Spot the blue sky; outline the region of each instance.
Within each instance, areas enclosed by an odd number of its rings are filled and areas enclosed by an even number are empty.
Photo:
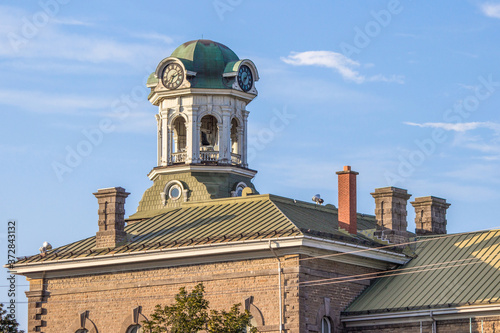
[[[97,202],[92,193],[103,187],[121,186],[131,193],[126,204],[127,214],[133,214],[143,193],[151,184],[146,175],[156,164],[156,108],[147,101],[146,79],[159,62],[185,41],[202,38],[211,39],[227,45],[241,58],[251,58],[259,69],[258,96],[248,107],[251,112],[249,120],[250,167],[259,171],[254,181],[260,193],[271,193],[307,201],[317,192],[329,203],[337,204],[337,181],[335,173],[347,164],[358,172],[358,211],[373,214],[375,203],[369,193],[378,187],[395,186],[407,189],[415,197],[432,195],[445,198],[452,204],[448,211],[448,232],[457,232],[498,227],[497,213],[500,196],[500,76],[498,65],[500,54],[500,1],[447,1],[433,2],[401,1],[258,1],[238,0],[143,2],[44,0],[37,2],[4,1],[0,7],[0,185],[1,247],[5,247],[7,220],[18,219],[18,254],[25,255],[36,253],[44,240],[57,246],[95,234],[97,230]],[[112,128],[86,149],[88,153],[62,174],[54,172],[54,165],[65,163],[71,150],[76,150],[104,120]],[[408,204],[409,230],[415,229],[413,208]],[[5,288],[0,287],[0,301],[5,301]],[[273,128],[277,116],[282,127]],[[3,249],[0,258],[6,262]]]

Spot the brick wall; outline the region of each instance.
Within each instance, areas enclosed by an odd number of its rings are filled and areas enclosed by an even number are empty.
[[[44,293],[49,296],[41,303],[41,292],[34,293],[30,300],[29,315],[36,317],[38,321],[30,321],[28,330],[49,333],[74,332],[79,327],[80,313],[89,311],[88,319],[95,323],[100,333],[121,333],[128,325],[134,308],[142,305],[142,313],[149,316],[156,304],[170,304],[181,286],[185,286],[189,291],[199,282],[203,282],[206,289],[206,297],[212,309],[227,310],[235,303],[241,303],[245,307],[245,299],[253,296],[252,308],[257,309],[262,313],[263,321],[259,327],[261,332],[277,332],[279,327],[278,290],[278,276],[277,259],[269,259],[249,260],[168,268],[62,278],[45,279]],[[293,285],[298,279],[297,260],[282,258],[283,275],[282,285]],[[287,323],[293,327],[298,327],[298,296],[288,292],[284,304],[289,309]],[[33,280],[31,284],[34,292],[40,289],[40,280]],[[43,308],[43,313],[38,309],[39,315],[35,312],[37,308]],[[291,329],[286,332],[300,332],[296,329]]]
[[[38,327],[38,332],[55,333],[76,331],[79,327],[81,313],[89,311],[86,329],[91,328],[91,322],[95,323],[99,333],[122,333],[132,322],[133,309],[142,305],[142,313],[148,317],[152,312],[156,304],[170,304],[181,286],[185,286],[189,291],[199,282],[203,282],[206,289],[206,297],[212,309],[229,309],[232,304],[241,303],[245,307],[245,300],[251,299],[251,310],[256,318],[260,332],[279,332],[278,264],[276,258],[269,258],[166,268],[120,272],[112,274],[102,274],[45,279],[43,289],[41,280],[32,280],[29,315],[37,319],[29,322],[29,330]],[[339,315],[342,310],[369,285],[369,281],[342,282],[307,287],[306,282],[329,278],[344,278],[353,275],[373,272],[373,269],[322,259],[304,260],[307,256],[287,255],[280,258],[282,265],[282,296],[284,310],[283,321],[285,333],[314,332],[318,331],[317,320],[324,315],[330,316],[337,333],[341,331]],[[329,299],[328,313],[321,314],[325,311],[325,298]]]
[[[308,260],[306,256],[302,256],[300,268],[300,288],[299,292],[300,304],[300,332],[321,332],[320,322],[322,317],[326,316],[331,318],[331,323],[335,333],[342,331],[342,327],[340,323],[340,313],[371,283],[367,280],[352,281],[346,282],[341,280],[350,280],[349,276],[374,272],[374,269],[323,259],[318,259]],[[308,286],[309,283],[314,281],[319,282],[326,279],[330,279],[328,282],[320,285]]]

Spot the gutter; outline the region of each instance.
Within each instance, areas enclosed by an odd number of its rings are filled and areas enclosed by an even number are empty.
[[[9,269],[12,274],[19,274],[34,273],[44,271],[53,271],[66,269],[83,268],[114,265],[119,264],[142,263],[152,261],[205,256],[208,255],[227,254],[263,250],[269,250],[268,241],[279,241],[281,248],[302,246],[329,250],[344,253],[354,252],[351,255],[375,259],[380,261],[401,264],[406,263],[409,259],[403,254],[394,253],[383,250],[348,243],[301,235],[295,236],[267,239],[239,241],[227,243],[205,244],[199,245],[185,246],[178,248],[159,249],[110,254],[86,257],[80,257],[30,263],[24,263],[11,265],[4,265],[4,267]],[[356,249],[368,250],[364,252],[357,252]]]
[[[9,265],[4,265],[4,267],[9,269],[12,274],[20,274],[67,269],[90,267],[103,266],[132,263],[143,263],[146,261],[155,261],[165,259],[175,259],[189,257],[198,257],[201,255],[207,255],[242,252],[246,252],[253,250],[263,250],[268,249],[268,243],[270,239],[263,239],[259,240],[250,240],[225,243],[208,244],[187,246],[176,248],[137,251],[122,253],[117,253],[87,257],[80,257],[30,263],[14,264],[13,267]],[[301,246],[303,236],[281,237],[280,241],[285,243],[288,247]],[[276,237],[271,240],[278,240]]]
[[[369,258],[378,259],[383,256],[390,256],[394,258],[389,259],[385,257],[386,261],[398,264],[405,264],[411,260],[408,256],[402,253],[398,253],[389,251],[356,244],[338,241],[332,240],[311,236],[304,236],[304,239],[318,242],[327,243],[338,246],[337,249],[338,252],[345,252],[348,254],[360,256]],[[344,251],[345,247],[358,250],[359,251],[354,251],[350,250]]]
[[[482,317],[491,316],[500,316],[500,304],[489,305],[484,305],[460,307],[449,308],[443,309],[423,310],[408,311],[402,312],[359,315],[353,315],[346,317],[341,317],[341,322],[345,324],[348,327],[354,327],[378,325],[406,323],[412,322],[413,323],[434,321],[433,328],[435,325],[435,321],[441,320],[462,319],[480,316]]]

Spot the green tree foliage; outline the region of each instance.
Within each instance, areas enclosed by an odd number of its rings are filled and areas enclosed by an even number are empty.
[[[207,328],[209,333],[240,333],[244,332],[253,333],[257,332],[257,328],[250,326],[251,315],[246,309],[244,313],[240,312],[239,308],[242,304],[234,304],[229,312],[223,311],[211,310],[211,315],[208,322]],[[246,330],[248,326],[251,329]]]
[[[146,332],[157,333],[196,333],[203,330],[209,333],[253,333],[257,332],[256,327],[251,327],[250,323],[251,315],[246,309],[242,314],[239,309],[242,304],[234,304],[229,312],[223,311],[211,310],[209,315],[209,302],[204,299],[204,286],[200,282],[189,294],[184,287],[180,288],[179,293],[176,295],[174,304],[167,306],[156,305],[154,312],[150,316],[150,320],[143,325]]]
[[[205,300],[203,296],[204,290],[203,284],[198,284],[189,294],[184,287],[180,288],[179,292],[176,296],[174,305],[166,306],[156,305],[155,310],[151,315],[151,319],[143,326],[152,333],[161,333],[165,332],[178,333],[195,333],[202,330],[208,319],[208,308],[209,302]]]
[[[24,333],[24,331],[19,331],[17,327],[19,326],[19,325],[15,319],[12,319],[8,314],[7,316],[7,311],[3,309],[3,304],[0,303],[0,332],[5,333]]]

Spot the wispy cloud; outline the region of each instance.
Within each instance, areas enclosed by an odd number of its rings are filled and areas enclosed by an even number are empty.
[[[480,128],[485,128],[493,130],[496,132],[500,132],[500,124],[492,122],[478,122],[456,123],[440,123],[438,122],[434,123],[430,122],[426,123],[403,122],[408,125],[415,126],[426,128],[438,128],[449,131],[462,132],[473,130]]]
[[[17,8],[5,6],[0,6],[0,57],[4,59],[35,59],[66,60],[81,63],[113,63],[137,66],[150,61],[157,61],[158,54],[169,54],[170,48],[165,45],[173,42],[170,37],[153,32],[146,32],[136,35],[140,39],[133,41],[126,41],[123,35],[113,36],[108,34],[104,37],[94,30],[90,31],[87,27],[94,25],[90,22],[56,16],[50,18],[45,25],[36,28],[28,34],[25,27],[28,13]],[[78,26],[85,30],[76,32],[67,26]],[[162,41],[161,43],[152,43],[151,40]],[[131,35],[127,33],[127,37]]]
[[[50,113],[73,114],[80,114],[84,110],[92,109],[99,110],[110,105],[111,101],[107,99],[99,98],[90,98],[89,96],[69,95],[64,95],[50,94],[38,91],[6,90],[0,90],[0,104],[18,107],[36,113]],[[30,103],[26,103],[27,95],[32,100],[37,102],[34,104]],[[89,115],[89,113],[85,111],[84,115]]]
[[[134,37],[135,37],[148,40],[155,40],[163,42],[166,44],[170,44],[173,43],[174,39],[169,36],[157,33],[135,33],[131,35]]]
[[[500,3],[485,3],[481,5],[480,8],[484,15],[494,18],[499,18],[500,20]]]
[[[373,82],[377,81],[382,82],[395,82],[401,84],[405,82],[403,76],[398,76],[394,75],[389,77],[379,74],[371,77],[367,77],[359,72],[361,65],[360,63],[349,58],[340,53],[329,51],[307,51],[305,52],[291,52],[291,54],[286,57],[281,57],[282,61],[288,64],[296,66],[316,66],[330,68],[338,72],[345,80],[352,81],[356,83]]]
[[[53,21],[53,23],[62,25],[79,26],[92,26],[93,24],[89,22],[84,21],[75,19],[73,18],[54,18]]]

